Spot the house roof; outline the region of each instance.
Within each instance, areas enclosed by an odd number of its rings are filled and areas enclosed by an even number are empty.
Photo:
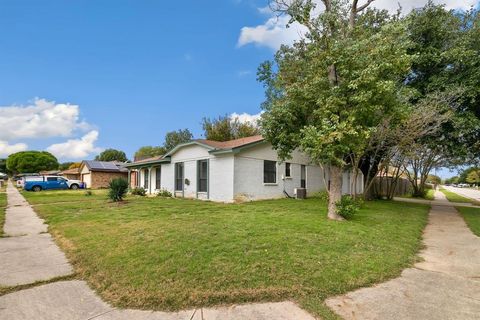
[[[204,144],[205,144],[212,147],[216,149],[232,149],[244,146],[253,143],[261,141],[265,140],[264,139],[261,135],[257,135],[255,136],[247,137],[223,142],[204,139],[200,139],[194,140]]]
[[[63,174],[78,174],[80,173],[80,169],[79,171],[80,168],[71,168],[73,169],[68,169],[61,172]]]
[[[127,170],[123,167],[123,163],[115,161],[111,161],[109,162],[105,161],[85,160],[81,164],[84,165],[91,171],[115,172],[126,172]]]
[[[159,163],[166,162],[170,162],[170,156],[175,153],[179,149],[191,145],[199,145],[209,149],[209,152],[214,154],[217,153],[224,153],[235,152],[239,150],[244,147],[251,146],[264,141],[264,139],[260,134],[255,136],[248,137],[227,141],[218,141],[203,139],[199,139],[193,140],[189,142],[178,145],[167,153],[166,155],[149,158],[136,161],[132,163],[126,164],[123,166],[132,168],[135,167],[141,167],[142,165]]]

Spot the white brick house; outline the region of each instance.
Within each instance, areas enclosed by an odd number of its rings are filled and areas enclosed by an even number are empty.
[[[295,188],[303,187],[307,189],[307,193],[311,194],[325,189],[324,181],[328,181],[328,174],[324,175],[323,170],[318,166],[311,163],[306,155],[297,151],[293,152],[290,159],[282,163],[278,158],[277,152],[260,135],[246,138],[223,142],[200,139],[177,146],[164,156],[146,159],[125,165],[129,172],[129,180],[132,187],[136,186],[145,188],[149,194],[165,188],[177,197],[194,198],[225,202],[279,198],[289,195],[293,197]],[[344,173],[343,193],[351,193],[350,173]],[[357,192],[361,192],[363,188],[363,177],[358,176]]]

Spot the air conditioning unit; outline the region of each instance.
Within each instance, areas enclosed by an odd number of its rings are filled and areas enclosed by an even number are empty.
[[[306,199],[307,195],[307,192],[305,188],[295,188],[294,192],[296,200],[297,199]]]

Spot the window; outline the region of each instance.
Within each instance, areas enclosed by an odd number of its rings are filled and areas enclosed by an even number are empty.
[[[291,177],[291,163],[285,163],[285,177]]]
[[[159,190],[161,187],[161,167],[157,167],[155,173],[155,180],[156,178],[155,185],[155,189]]]
[[[47,181],[54,182],[52,181],[57,181],[57,177],[47,177]]]
[[[301,165],[301,188],[306,188],[306,167],[305,165]]]
[[[276,162],[274,161],[264,160],[264,183],[276,183]]]
[[[178,191],[183,191],[183,182],[184,168],[184,164],[181,162],[177,163],[175,163],[175,190]]]
[[[199,192],[207,192],[208,190],[208,160],[199,160],[197,163],[197,181],[198,179],[197,190]]]
[[[145,169],[144,172],[144,189],[149,189],[149,184],[148,186],[149,178],[149,170]]]

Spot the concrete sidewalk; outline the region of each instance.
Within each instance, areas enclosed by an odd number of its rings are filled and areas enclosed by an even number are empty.
[[[420,254],[424,261],[417,263],[414,268],[405,269],[399,278],[368,288],[360,289],[342,296],[327,299],[326,304],[339,315],[346,319],[430,319],[434,320],[443,319],[456,319],[460,320],[479,319],[480,315],[480,238],[472,233],[463,220],[441,192],[437,191],[430,212],[429,223],[424,232],[424,243],[426,247]]]
[[[281,320],[316,320],[312,316],[292,302],[263,303],[236,305],[227,307],[192,309],[179,312],[165,312],[122,309],[115,308],[102,301],[88,286],[85,281],[74,280],[55,282],[11,293],[0,297],[0,320],[88,320],[92,319],[103,320],[235,320],[243,319],[260,320],[274,319]],[[7,189],[8,205],[5,229],[6,233],[12,237],[0,239],[0,286],[10,286],[32,283],[36,281],[45,280],[72,273],[72,269],[64,255],[52,240],[50,234],[46,233],[47,227],[44,223],[35,213],[15,187],[9,184]]]
[[[9,182],[7,188],[7,197],[8,203],[4,228],[5,237],[0,239],[0,286],[12,286],[28,284],[57,277],[71,275],[73,271],[64,254],[54,242],[50,234],[46,233],[47,227],[43,220],[39,218],[31,207],[15,187]]]

